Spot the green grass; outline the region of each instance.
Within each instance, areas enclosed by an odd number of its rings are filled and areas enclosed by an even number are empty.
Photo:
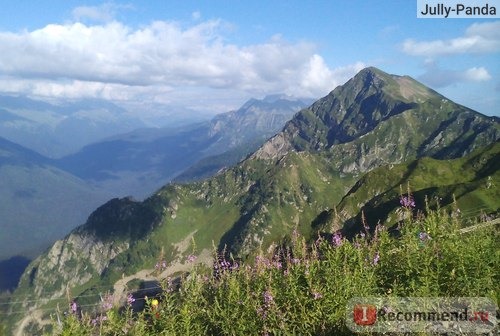
[[[120,312],[118,307],[91,316],[85,314],[79,318],[70,314],[61,327],[54,325],[55,335],[288,335],[352,335],[345,325],[345,311],[348,300],[353,297],[374,296],[471,297],[486,296],[499,303],[500,293],[497,285],[500,280],[499,230],[494,227],[484,228],[465,234],[459,234],[460,220],[444,211],[429,211],[427,216],[407,221],[401,226],[398,238],[392,237],[384,227],[380,226],[374,235],[358,236],[351,241],[342,239],[340,244],[333,244],[331,240],[319,240],[311,244],[301,235],[294,233],[289,237],[289,244],[268,252],[260,252],[255,258],[237,266],[216,263],[220,272],[215,273],[200,266],[184,277],[178,291],[166,291],[161,297],[157,306],[148,298],[145,311],[135,314],[128,308]],[[419,235],[424,232],[432,238],[422,240]],[[97,317],[103,321],[91,323]],[[380,259],[374,261],[376,254]]]
[[[479,215],[481,211],[486,214],[499,212],[498,201],[500,194],[498,187],[500,183],[500,172],[494,168],[500,157],[500,144],[496,143],[476,151],[465,157],[451,160],[438,160],[430,158],[424,158],[406,163],[381,167],[368,173],[361,178],[336,207],[338,213],[342,213],[341,220],[350,222],[349,230],[360,230],[362,213],[366,216],[369,225],[373,227],[380,221],[390,225],[398,222],[399,195],[407,192],[408,185],[420,211],[424,209],[427,201],[435,210],[439,199],[439,207],[452,208],[455,201],[459,209],[472,217]],[[323,226],[327,226],[332,220],[334,213],[330,210],[330,215],[323,222]]]

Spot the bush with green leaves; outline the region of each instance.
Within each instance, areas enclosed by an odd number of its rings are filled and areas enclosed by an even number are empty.
[[[499,237],[498,229],[492,226],[465,233],[461,232],[459,218],[440,210],[428,212],[426,216],[410,216],[394,230],[388,230],[383,225],[360,233],[349,241],[338,233],[309,243],[295,231],[287,243],[273,249],[271,253],[259,253],[255,259],[242,263],[217,257],[212,270],[197,265],[190,274],[183,276],[180,287],[174,290],[169,279],[164,280],[164,291],[160,298],[146,299],[145,310],[134,314],[128,305],[125,309],[114,308],[95,316],[70,314],[61,324],[54,327],[57,335],[330,335],[353,334],[345,326],[345,309],[350,298],[370,296],[465,297],[486,296],[499,303],[500,264]]]

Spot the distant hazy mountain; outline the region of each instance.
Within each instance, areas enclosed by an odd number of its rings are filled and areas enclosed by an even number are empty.
[[[167,185],[141,203],[128,198],[111,200],[97,209],[86,222],[30,264],[22,277],[17,294],[51,293],[31,306],[50,310],[58,300],[66,300],[67,287],[72,289],[72,295],[88,302],[100,300],[96,293],[113,288],[117,281],[151,278],[154,266],[160,256],[170,263],[188,268],[183,262],[193,251],[189,243],[194,240],[199,258],[210,264],[214,243],[220,252],[231,253],[234,257],[246,259],[275,243],[279,244],[289,239],[294,229],[311,239],[321,232],[329,233],[340,228],[352,230],[359,226],[358,209],[373,210],[369,225],[394,216],[399,197],[398,188],[410,184],[422,210],[421,200],[425,194],[442,198],[442,206],[449,206],[455,191],[462,211],[466,213],[479,206],[489,213],[498,211],[498,192],[490,188],[500,183],[498,160],[500,125],[498,118],[488,117],[453,102],[409,77],[390,75],[374,68],[366,68],[346,83],[295,115],[279,132],[243,161],[206,180],[192,183]],[[344,222],[332,221],[330,217],[334,207],[341,209]],[[27,313],[24,318],[12,315],[12,321],[23,318],[23,325],[32,327],[35,320]],[[114,297],[122,295],[123,285],[115,287]],[[26,302],[13,306],[14,311],[27,306]]]
[[[64,102],[53,104],[24,97],[0,96],[0,136],[34,150],[48,157],[59,157],[76,151],[85,145],[102,139],[109,136],[126,132],[145,126],[140,119],[132,116],[129,112],[114,104],[103,100],[88,99],[71,102]]]
[[[34,257],[54,241],[85,221],[91,210],[107,199],[108,195],[90,187],[83,181],[53,166],[51,160],[37,153],[0,137],[0,260],[17,254]]]
[[[281,95],[268,96],[262,100],[251,99],[238,110],[218,115],[209,121],[177,128],[141,129],[84,147],[81,151],[65,157],[57,162],[60,167],[98,186],[110,191],[114,194],[123,196],[130,195],[141,198],[148,195],[169,181],[180,175],[179,180],[192,180],[211,175],[224,167],[231,166],[259,147],[267,138],[278,132],[293,115],[309,103]],[[191,167],[188,172],[183,172]]]

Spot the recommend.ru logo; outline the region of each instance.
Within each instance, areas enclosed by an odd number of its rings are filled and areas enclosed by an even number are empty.
[[[489,333],[497,326],[496,312],[497,306],[491,299],[482,297],[434,298],[408,297],[355,297],[350,300],[346,308],[346,323],[348,328],[355,332],[403,332],[458,333]]]

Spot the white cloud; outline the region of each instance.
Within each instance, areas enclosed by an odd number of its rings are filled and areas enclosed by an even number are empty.
[[[175,22],[160,21],[135,29],[116,21],[95,25],[88,25],[78,22],[64,25],[52,24],[37,30],[18,33],[0,32],[0,74],[0,90],[58,97],[92,96],[115,99],[156,99],[157,95],[183,96],[173,92],[188,88],[208,91],[217,89],[236,90],[256,95],[272,92],[281,92],[302,96],[321,96],[346,80],[365,65],[358,63],[331,70],[310,42],[290,43],[277,35],[265,43],[243,46],[227,43],[224,34],[225,22],[214,20],[201,22],[186,28]],[[112,16],[108,10],[101,11],[92,7],[80,7],[75,16],[105,20]]]
[[[488,71],[483,67],[473,67],[468,69],[464,71],[458,71],[442,69],[438,67],[435,63],[429,63],[427,66],[427,71],[418,78],[428,85],[438,88],[450,86],[450,85],[462,82],[482,82],[490,80],[492,78]]]
[[[470,25],[463,36],[447,40],[417,41],[409,39],[404,42],[402,48],[405,53],[416,56],[424,56],[431,57],[445,55],[472,53],[482,54],[483,53],[491,53],[500,51],[500,20],[495,22],[477,23]]]
[[[484,67],[474,67],[469,69],[464,72],[463,77],[466,80],[479,82],[482,81],[487,81],[491,79],[492,77]]]
[[[72,13],[73,17],[76,21],[89,20],[99,22],[108,22],[113,20],[118,10],[125,9],[129,9],[133,6],[129,5],[116,4],[112,2],[107,2],[97,6],[80,6],[73,9]]]

